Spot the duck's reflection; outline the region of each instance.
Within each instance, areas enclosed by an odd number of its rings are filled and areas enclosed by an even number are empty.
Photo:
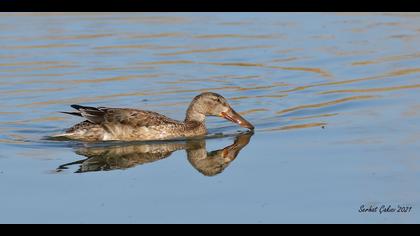
[[[80,165],[76,173],[95,171],[103,171],[130,168],[139,165],[156,161],[161,160],[169,156],[175,151],[185,149],[187,154],[188,159],[192,166],[201,173],[207,176],[213,176],[220,173],[236,158],[239,153],[249,142],[253,132],[238,134],[235,138],[234,143],[222,149],[206,152],[206,139],[197,139],[178,142],[150,143],[146,143],[127,145],[118,145],[102,147],[83,147],[75,150],[75,154],[86,156],[86,159],[74,162],[64,164],[58,167],[57,172],[66,169],[71,165]]]

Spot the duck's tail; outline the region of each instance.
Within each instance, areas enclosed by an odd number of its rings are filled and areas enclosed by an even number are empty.
[[[58,111],[61,113],[67,114],[71,115],[78,116],[82,117],[82,114],[79,112],[70,112]]]

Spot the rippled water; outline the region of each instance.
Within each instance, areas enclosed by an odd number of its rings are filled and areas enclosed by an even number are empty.
[[[150,222],[239,223],[321,222],[398,223],[419,222],[420,136],[420,15],[411,13],[286,13],[72,13],[1,13],[0,18],[0,188],[0,222],[84,222],[111,222],[146,223]],[[205,140],[152,143],[118,143],[93,144],[44,140],[47,136],[59,133],[82,119],[57,112],[70,110],[69,104],[118,107],[132,107],[156,111],[176,119],[183,120],[186,108],[193,97],[203,91],[213,91],[225,96],[233,107],[256,126],[255,134],[243,133],[240,127],[218,118],[209,118],[207,122],[211,137]],[[388,205],[408,205],[414,207],[410,213],[358,213],[362,204],[375,206]]]

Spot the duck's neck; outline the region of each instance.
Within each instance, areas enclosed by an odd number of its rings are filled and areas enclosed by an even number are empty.
[[[197,102],[193,100],[193,101],[188,108],[186,112],[186,115],[185,122],[193,122],[204,123],[205,121],[205,116],[200,110],[201,107]]]

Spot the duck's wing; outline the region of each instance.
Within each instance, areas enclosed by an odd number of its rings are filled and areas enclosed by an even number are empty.
[[[172,123],[180,123],[177,121],[169,118],[165,116],[155,112],[142,110],[123,108],[92,107],[83,106],[77,105],[71,105],[72,108],[79,110],[77,114],[85,118],[89,121],[96,124],[119,125],[126,125],[135,127],[144,126],[155,126]]]

